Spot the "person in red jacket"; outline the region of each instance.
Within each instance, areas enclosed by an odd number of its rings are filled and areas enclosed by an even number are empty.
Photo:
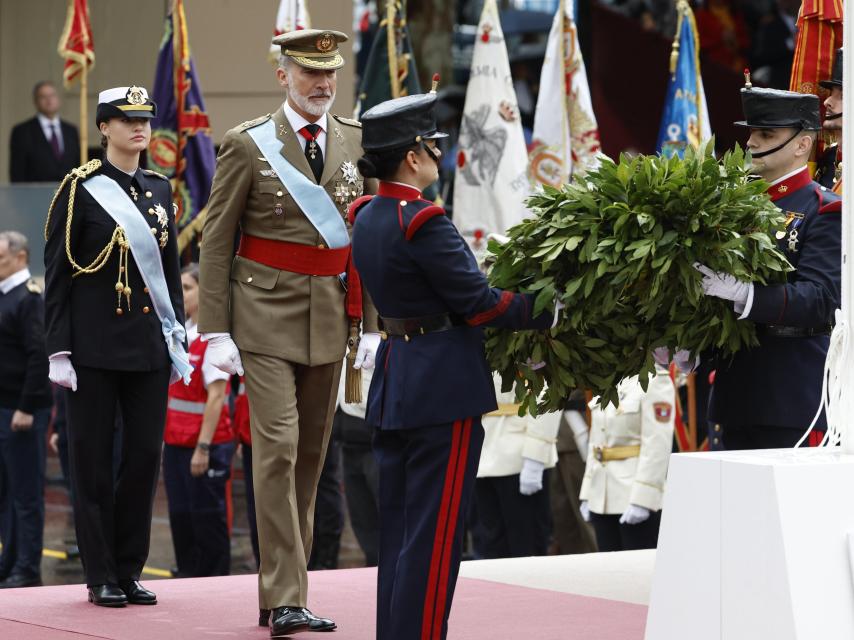
[[[231,474],[232,458],[236,447],[227,403],[229,375],[206,362],[207,343],[201,340],[196,329],[199,269],[193,262],[182,270],[182,281],[190,361],[194,368],[190,385],[171,385],[169,393],[164,441],[163,469],[178,577],[199,577],[228,575],[230,570],[230,541],[227,517],[227,483]]]

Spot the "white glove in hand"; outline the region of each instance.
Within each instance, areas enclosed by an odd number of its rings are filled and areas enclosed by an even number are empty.
[[[544,463],[528,458],[523,458],[523,465],[520,474],[520,494],[528,496],[538,492],[543,488],[542,482],[544,469]]]
[[[574,410],[570,410],[563,413],[572,432],[580,455],[582,460],[586,462],[589,448],[589,430],[585,419],[580,412]]]
[[[743,309],[748,300],[753,283],[746,282],[738,280],[735,276],[713,271],[707,267],[699,263],[694,263],[694,268],[703,274],[702,287],[705,294],[723,299],[732,301],[738,305]]]
[[[694,357],[689,351],[682,349],[678,349],[672,359],[682,373],[690,373],[696,369],[700,362],[700,356]],[[668,346],[657,347],[653,352],[653,356],[656,363],[665,368],[669,368],[671,360],[670,352]]]
[[[364,333],[361,337],[357,350],[356,358],[353,367],[356,369],[373,370],[375,363],[376,354],[381,341],[381,337],[379,333]]]
[[[591,520],[589,505],[587,500],[583,500],[580,504],[579,509],[581,515],[584,521],[589,523]]]
[[[228,333],[214,334],[207,337],[208,347],[205,355],[206,361],[222,371],[231,375],[237,374],[243,376],[244,372],[238,348]]]
[[[632,525],[641,523],[647,520],[651,514],[650,510],[644,507],[632,504],[631,503],[619,519],[619,523]]]
[[[67,354],[55,354],[49,357],[49,380],[60,386],[76,391],[77,389],[77,376],[69,357]]]

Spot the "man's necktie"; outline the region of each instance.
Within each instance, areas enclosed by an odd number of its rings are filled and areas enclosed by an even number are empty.
[[[60,145],[59,132],[57,124],[52,124],[50,128],[51,130],[51,136],[49,142],[52,148],[54,154],[57,159],[61,159],[62,155],[62,150]]]
[[[305,156],[311,168],[317,182],[319,183],[323,172],[323,154],[319,144],[317,142],[317,138],[322,130],[320,126],[316,124],[308,124],[298,131],[306,139],[305,152]]]

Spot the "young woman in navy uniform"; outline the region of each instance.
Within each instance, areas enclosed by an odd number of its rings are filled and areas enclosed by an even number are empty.
[[[435,93],[398,98],[378,105],[362,115],[364,156],[358,163],[364,177],[381,179],[377,197],[363,196],[352,205],[354,264],[381,317],[382,338],[369,395],[366,420],[374,429],[374,449],[378,464],[380,526],[377,619],[378,640],[444,639],[461,555],[464,519],[475,480],[484,434],[480,416],[498,408],[492,378],[484,353],[483,326],[523,329],[548,329],[554,318],[549,311],[533,318],[533,297],[491,288],[462,237],[441,208],[422,198],[422,190],[437,180],[440,154],[434,140],[445,135],[437,131],[434,113]]]
[[[773,202],[786,213],[786,229],[777,234],[778,245],[794,268],[788,275],[786,284],[766,285],[747,283],[702,267],[704,293],[732,301],[740,318],[757,322],[760,345],[739,352],[731,359],[718,359],[710,406],[710,420],[721,433],[713,432],[710,442],[721,435],[724,449],[786,448],[794,446],[809,427],[820,405],[823,373],[835,311],[839,306],[841,281],[841,199],[811,179],[807,163],[820,126],[819,101],[815,95],[750,87],[749,83],[741,92],[745,120],[735,124],[751,129],[747,147],[752,153],[755,171],[770,184],[768,192]],[[823,411],[807,444],[818,444],[827,426]]]
[[[184,345],[184,317],[176,232],[169,181],[165,177],[139,168],[139,153],[147,148],[156,107],[140,87],[120,87],[100,93],[96,117],[105,148],[105,161],[94,160],[72,171],[58,188],[46,221],[46,340],[52,381],[71,390],[68,395],[69,447],[77,536],[89,593],[89,601],[102,606],[156,603],[156,596],[137,582],[149,552],[151,515],[159,467],[170,380],[189,379],[190,367]],[[114,427],[117,409],[122,418],[120,461],[114,481],[113,458]]]

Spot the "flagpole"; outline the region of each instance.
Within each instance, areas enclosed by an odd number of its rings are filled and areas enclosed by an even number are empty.
[[[88,161],[88,116],[87,109],[88,79],[88,64],[84,54],[84,62],[82,65],[80,91],[80,126],[79,130],[80,140],[80,159],[81,165]]]
[[[560,23],[558,47],[558,53],[560,60],[561,75],[560,80],[562,84],[562,115],[561,119],[562,131],[562,143],[561,147],[562,163],[562,177],[567,183],[570,177],[569,160],[569,148],[572,142],[569,140],[568,123],[568,99],[566,78],[567,74],[566,63],[566,0],[560,0],[558,10],[560,13]]]
[[[387,5],[386,17],[388,60],[391,94],[393,99],[400,97],[400,89],[398,85],[398,64],[396,52],[396,48],[395,33],[393,27],[395,12],[395,0],[388,0]]]

